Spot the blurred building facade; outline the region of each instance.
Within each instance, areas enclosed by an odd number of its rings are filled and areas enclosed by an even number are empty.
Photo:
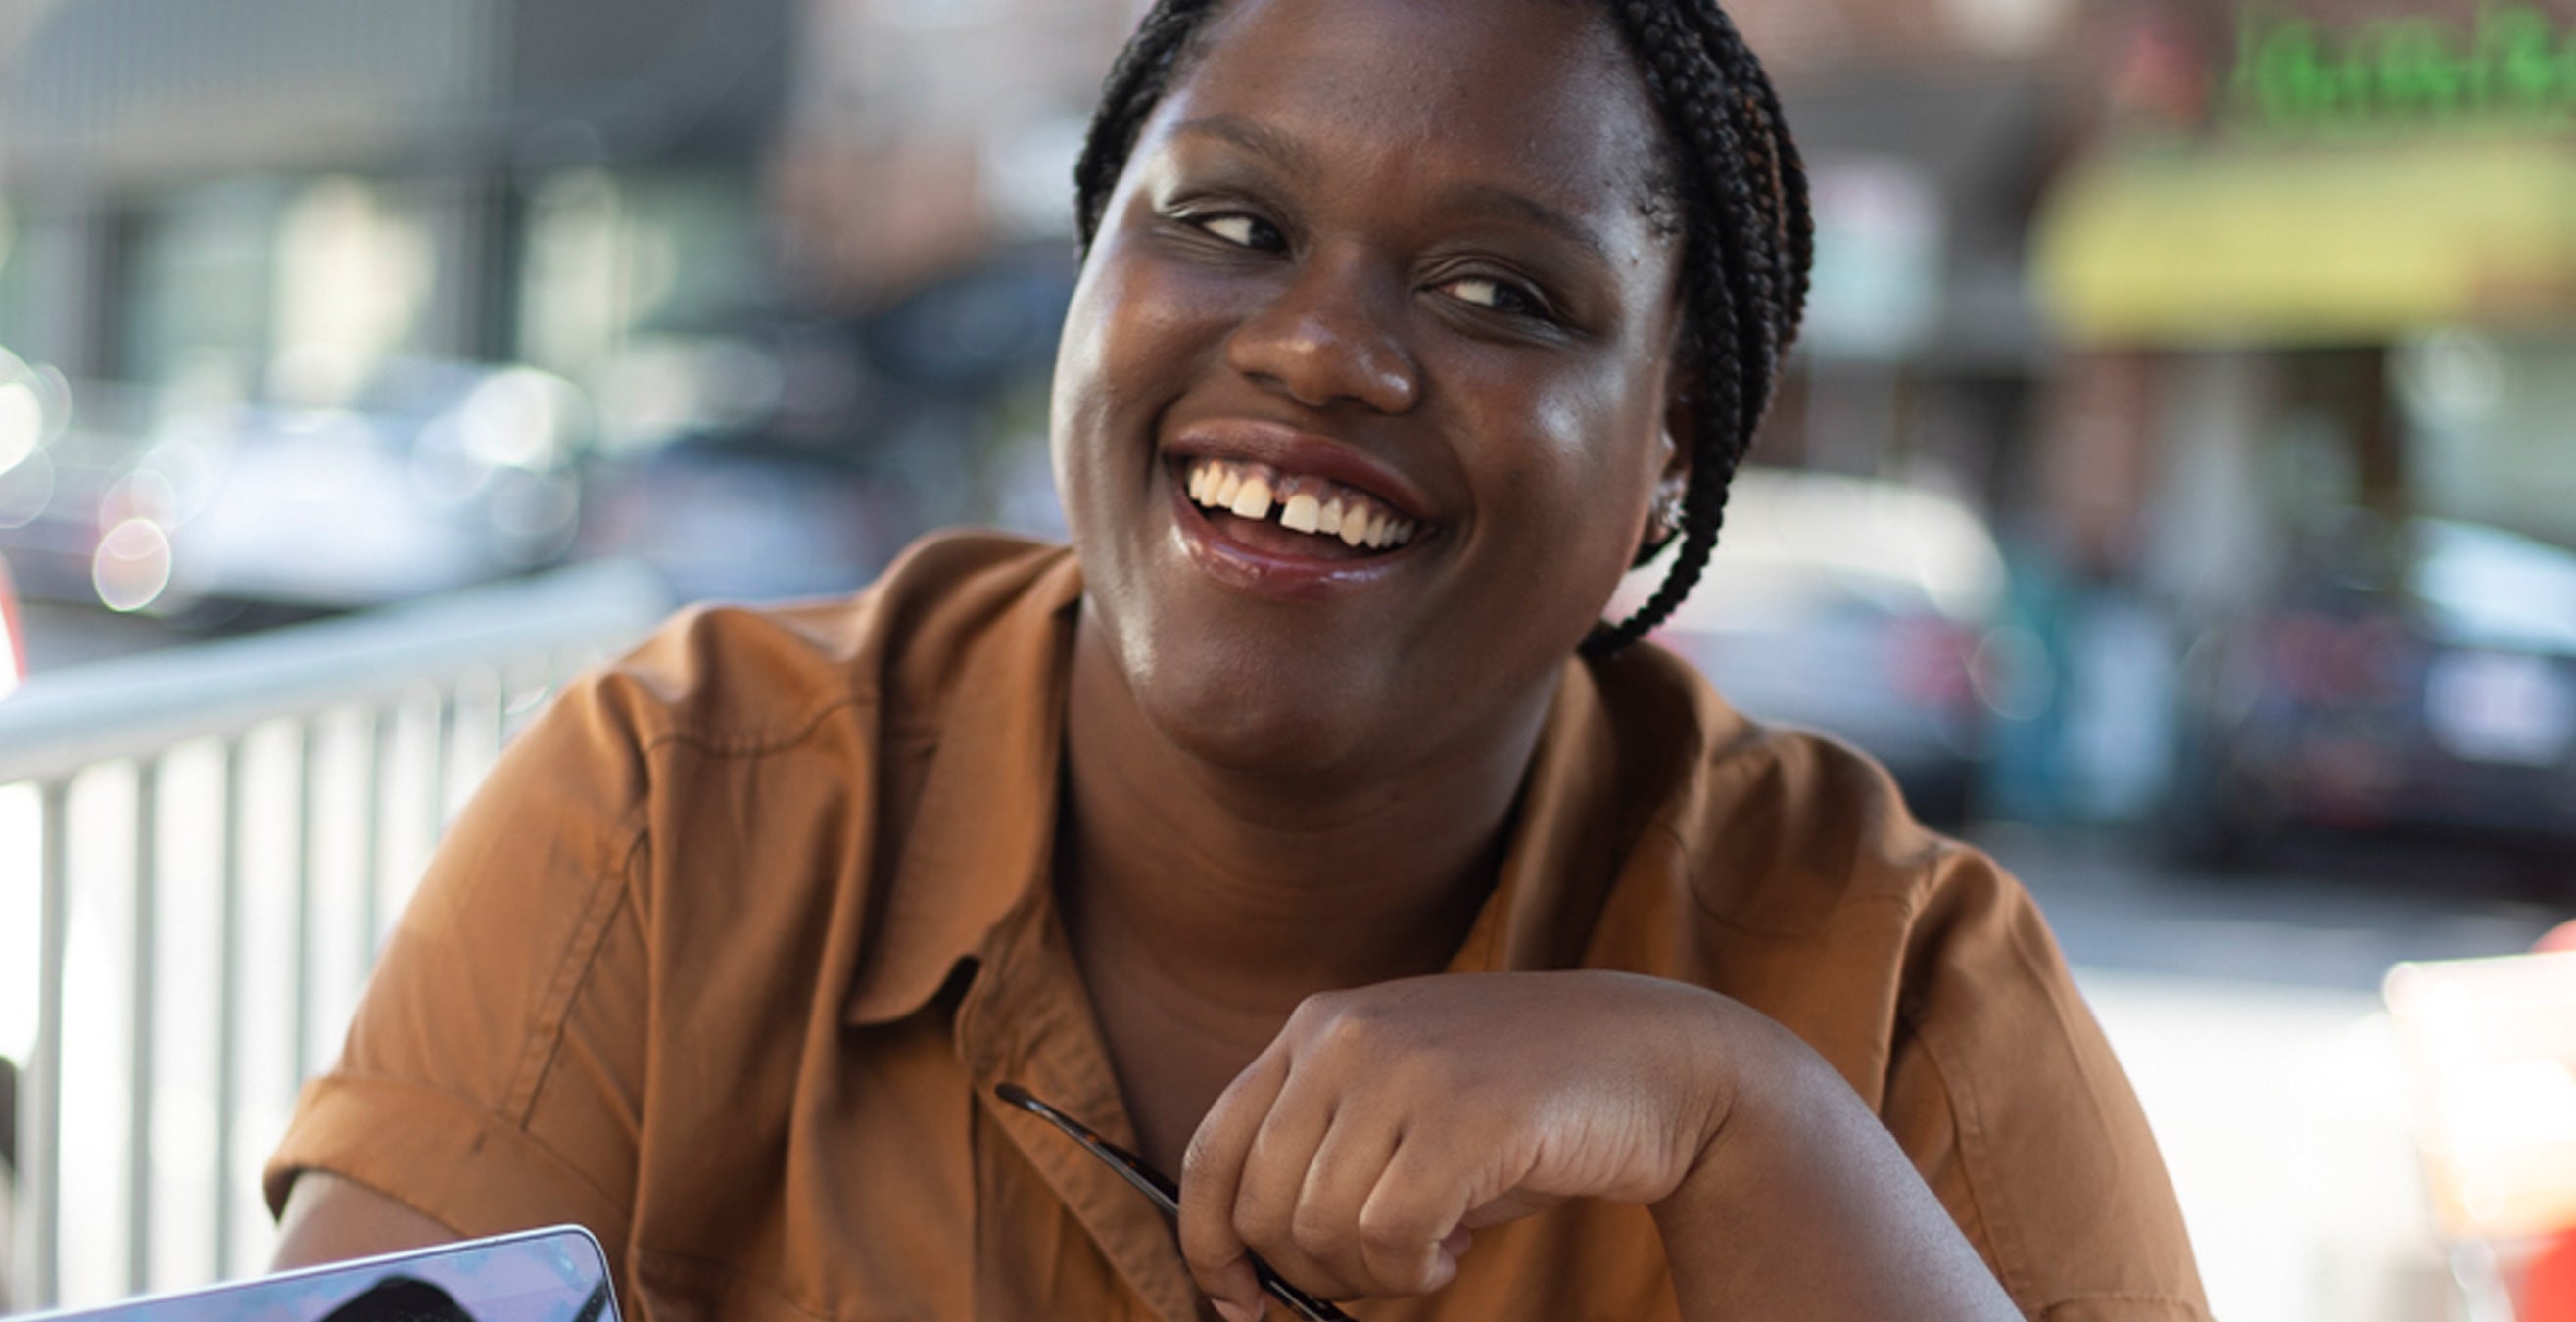
[[[974,261],[997,243],[1069,234],[1066,175],[1100,77],[1142,4],[1129,0],[655,0],[608,9],[557,0],[20,0],[0,119],[0,189],[10,216],[0,273],[0,343],[80,378],[166,381],[218,357],[258,379],[303,336],[367,351],[531,362],[565,371],[639,325],[702,324],[770,309],[844,311]]]
[[[2576,4],[2417,0],[2133,0],[2095,10],[2073,49],[2083,94],[2067,103],[2071,150],[2035,210],[2030,246],[2033,287],[2062,348],[2042,426],[2042,531],[2059,567],[2093,594],[2149,612],[2158,632],[2158,682],[2174,695],[2184,778],[2219,775],[2192,725],[2238,725],[2260,704],[2304,707],[2300,781],[2350,783],[2328,794],[2367,824],[2462,785],[2461,797],[2506,798],[2500,762],[2542,777],[2569,752],[2553,738],[2509,758],[2443,731],[2467,723],[2549,731],[2565,724],[2575,646],[2564,631],[2525,627],[2517,612],[2568,614],[2576,599],[2549,604],[2576,538],[2576,444],[2556,420],[2576,354],[2576,239],[2567,148],[2576,106]],[[2474,540],[2501,550],[2492,564],[2443,550]],[[2264,674],[2248,674],[2248,637],[2259,631]],[[2379,676],[2356,687],[2327,677],[2338,670]],[[2490,682],[2450,683],[2473,661]]]
[[[533,366],[578,392],[571,453],[622,462],[683,442],[730,442],[686,477],[609,473],[583,526],[627,552],[626,529],[669,525],[667,511],[636,511],[628,488],[716,485],[744,510],[778,486],[836,488],[794,554],[829,553],[793,590],[865,575],[926,520],[992,516],[1032,485],[1025,398],[978,410],[956,399],[974,371],[1025,358],[1046,314],[1023,307],[1070,263],[1069,168],[1099,77],[1140,7],[1126,0],[657,0],[607,9],[566,0],[18,0],[0,16],[0,349],[72,382],[82,444],[55,444],[46,476],[0,459],[0,540],[49,594],[83,594],[158,433],[214,434],[237,441],[334,413],[439,412],[417,383]],[[893,312],[904,335],[926,325],[948,356],[925,367],[869,355],[867,316]],[[924,309],[904,299],[1032,244],[1044,257]],[[155,562],[207,563],[179,537],[184,510],[154,535]],[[398,418],[375,432],[393,450],[437,440]],[[1015,445],[1005,465],[968,454],[1008,431]],[[162,608],[186,594],[119,593],[102,600]],[[787,577],[746,591],[791,591]]]
[[[2465,0],[2088,0],[2084,3],[1742,3],[1732,7],[1778,73],[1816,181],[1819,281],[1801,366],[1761,452],[1798,465],[1874,474],[1964,494],[1990,516],[2014,557],[2013,651],[2034,675],[1997,745],[2001,808],[2031,816],[2142,817],[2174,801],[2173,787],[2215,774],[2209,726],[2346,670],[2380,676],[2317,713],[2300,779],[2368,782],[2353,819],[2367,823],[2435,787],[2404,768],[2429,762],[2496,799],[2494,750],[2409,747],[2475,708],[2480,725],[2556,731],[2576,717],[2576,642],[2513,614],[2576,613],[2559,594],[2576,540],[2576,443],[2559,420],[2576,356],[2576,190],[2566,149],[2576,122],[2576,5]],[[2465,650],[2496,669],[2492,684],[2446,684],[2444,656]],[[2430,554],[2465,537],[2507,551],[2516,569]],[[2298,656],[2242,655],[2319,623],[2327,642]],[[2537,740],[2519,756],[2543,776],[2571,752]]]
[[[754,209],[762,150],[780,116],[792,13],[786,0],[645,0],[608,14],[562,0],[52,0],[22,36],[7,99],[5,188],[15,233],[0,297],[0,341],[82,378],[159,383],[206,375],[263,395],[279,372],[327,377],[356,359],[393,354],[491,360],[578,355],[643,295],[721,303],[760,281]]]
[[[2091,497],[2116,534],[2099,559],[2143,558],[2140,571],[2183,593],[2227,592],[2262,551],[2212,524],[2160,530],[2161,514],[2218,518],[2256,493],[2284,548],[2354,509],[2396,519],[2423,513],[2490,524],[2564,544],[2576,542],[2576,459],[2548,417],[2575,343],[2566,332],[2576,301],[2576,229],[2566,220],[2576,184],[2566,153],[2576,109],[2576,4],[2485,5],[2462,0],[2263,0],[2233,5],[2198,1],[2137,6],[2096,28],[2087,57],[2098,71],[2085,149],[2054,184],[2034,241],[2039,284],[2077,359],[2090,371],[2152,379],[2128,444],[2154,455],[2113,465],[2144,485]]]
[[[1816,181],[1821,239],[1805,389],[1787,402],[1775,451],[1829,467],[1899,467],[1922,451],[1960,467],[2009,520],[2024,518],[2078,573],[2221,591],[2243,575],[2189,562],[2194,552],[2242,566],[2245,547],[2188,531],[2192,510],[2218,513],[2264,485],[2298,487],[2297,499],[2475,519],[2576,543],[2576,462],[2538,432],[2576,295],[2568,137],[2576,127],[2576,4],[2421,0],[1828,0],[1800,4],[1743,0],[1730,7],[1778,73]],[[1942,396],[1987,381],[1990,405],[1945,420]],[[2221,463],[2198,452],[2219,444],[2261,450]]]
[[[859,303],[972,262],[991,246],[1071,236],[1070,172],[1104,73],[1145,5],[1144,0],[807,0],[794,75],[792,111],[775,160],[773,198],[784,241],[780,256],[790,286],[829,301]]]

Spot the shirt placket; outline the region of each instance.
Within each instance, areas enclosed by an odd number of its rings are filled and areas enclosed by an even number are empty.
[[[1015,1082],[1125,1147],[1137,1143],[1108,1056],[1045,885],[1041,883],[993,935],[987,959],[959,1008],[957,1035],[961,1062],[972,1079],[975,1096],[979,1316],[1019,1318],[1041,1301],[1048,1315],[1117,1316],[1143,1322],[1196,1322],[1213,1317],[1188,1277],[1171,1224],[1152,1204],[1079,1146],[1038,1119],[999,1103],[992,1090],[998,1082]],[[1002,1298],[1002,1290],[1044,1288],[1054,1296],[1043,1300]]]

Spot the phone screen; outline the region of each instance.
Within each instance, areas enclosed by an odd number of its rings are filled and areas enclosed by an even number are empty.
[[[47,1315],[57,1322],[375,1322],[618,1322],[607,1267],[597,1240],[580,1227],[561,1227],[322,1267],[77,1312]]]

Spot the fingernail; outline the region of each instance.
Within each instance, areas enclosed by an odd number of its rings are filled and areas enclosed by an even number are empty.
[[[1248,1307],[1221,1299],[1212,1301],[1219,1314],[1229,1322],[1259,1322],[1266,1310],[1264,1306],[1257,1303]]]

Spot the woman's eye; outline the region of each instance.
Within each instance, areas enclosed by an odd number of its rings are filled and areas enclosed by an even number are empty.
[[[1279,247],[1279,235],[1274,227],[1254,217],[1237,213],[1228,213],[1204,217],[1195,222],[1200,229],[1226,242],[1239,247],[1269,249]]]
[[[1454,297],[1473,306],[1517,316],[1544,318],[1551,316],[1545,302],[1527,289],[1515,283],[1490,277],[1470,276],[1451,281],[1445,288]]]

